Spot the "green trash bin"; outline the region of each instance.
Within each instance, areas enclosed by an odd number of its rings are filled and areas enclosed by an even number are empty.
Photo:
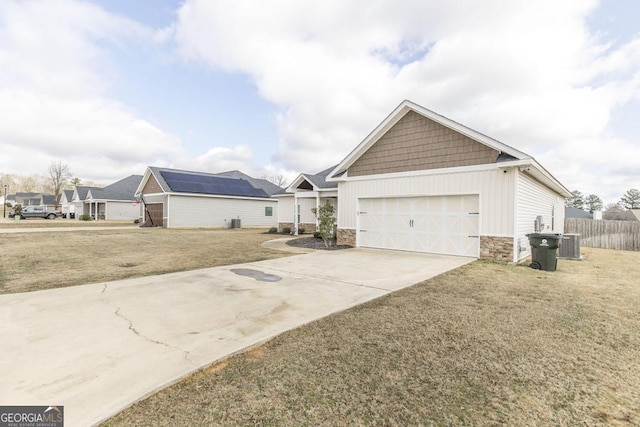
[[[532,252],[532,261],[530,265],[531,268],[549,271],[556,271],[557,265],[557,249],[559,248],[561,235],[559,234],[535,233],[526,235],[529,239]]]

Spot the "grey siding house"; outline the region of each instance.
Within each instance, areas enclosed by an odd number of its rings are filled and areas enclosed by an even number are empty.
[[[230,171],[216,174],[156,167],[148,167],[136,191],[144,205],[143,219],[146,224],[171,228],[176,227],[231,228],[233,224],[239,224],[243,227],[263,228],[276,227],[278,214],[278,201],[271,196],[283,189],[265,180],[253,178],[239,171]]]
[[[142,216],[142,208],[140,203],[135,194],[138,187],[142,179],[142,175],[132,175],[102,188],[89,188],[83,202],[83,211],[91,215],[98,220],[139,220]]]

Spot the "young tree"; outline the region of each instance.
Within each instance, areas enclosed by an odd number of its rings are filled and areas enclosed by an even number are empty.
[[[71,179],[70,184],[75,187],[81,184],[81,179],[77,177],[75,177]]]
[[[602,201],[597,195],[591,194],[586,197],[585,202],[586,207],[589,212],[592,213],[595,211],[601,210],[603,206],[603,202]]]
[[[56,196],[56,205],[58,202],[58,197],[61,193],[62,189],[65,185],[67,181],[71,176],[71,173],[68,165],[64,164],[60,161],[50,163],[50,165],[48,170],[50,182],[53,194]],[[57,204],[55,208],[58,208]]]
[[[575,190],[571,192],[572,196],[566,199],[565,206],[570,207],[574,207],[580,209],[584,209],[584,196],[580,191],[576,190]]]
[[[325,201],[327,202],[318,209],[314,208],[312,209],[313,213],[317,216],[319,224],[318,227],[318,231],[325,244],[326,247],[330,247],[331,241],[334,240],[334,230],[335,218],[334,216],[335,210],[333,206],[329,201]]]
[[[626,209],[640,209],[640,191],[637,189],[630,189],[623,195],[620,201],[620,205]]]

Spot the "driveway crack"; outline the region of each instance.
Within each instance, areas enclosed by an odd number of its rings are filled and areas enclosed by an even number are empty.
[[[115,315],[119,317],[125,321],[129,323],[128,329],[141,338],[151,343],[180,351],[184,353],[184,359],[192,363],[190,352],[175,346],[173,346],[167,343],[156,340],[145,335],[139,332],[135,327],[132,320],[129,319],[120,313],[121,307],[116,308]],[[105,287],[106,290],[106,284]]]
[[[333,278],[328,276],[324,276],[308,274],[297,272],[293,273],[287,270],[270,267],[267,269],[270,270],[277,271],[286,274],[294,274],[299,275],[305,277],[326,280],[349,285],[378,290],[386,292],[393,292],[393,290],[381,287],[370,285],[349,281]]]

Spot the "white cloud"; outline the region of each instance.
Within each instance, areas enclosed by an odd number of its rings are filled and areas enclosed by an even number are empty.
[[[362,140],[402,99],[409,99],[533,155],[571,189],[597,193],[612,201],[629,188],[640,186],[637,179],[638,140],[626,139],[611,128],[611,119],[620,109],[640,108],[640,37],[609,45],[585,25],[586,17],[598,7],[597,0],[553,1],[498,0],[486,3],[472,0],[349,1],[252,1],[186,0],[180,8],[177,22],[157,31],[79,0],[2,0],[0,8],[0,170],[18,173],[43,173],[51,160],[63,160],[81,178],[105,182],[143,171],[147,164],[213,171],[239,169],[254,176],[295,175],[294,171],[315,172],[336,163]],[[197,157],[187,155],[182,141],[125,104],[113,99],[112,90],[127,72],[117,58],[117,52],[147,45],[170,63],[175,60],[166,50],[175,42],[182,57],[214,69],[248,75],[262,97],[278,107],[273,117],[280,139],[272,157],[256,159],[256,153],[269,151],[262,147],[242,145],[225,147],[213,137],[215,147]]]
[[[627,153],[637,153],[638,141],[628,142],[615,137],[608,127],[614,109],[640,96],[640,39],[636,39],[614,50],[586,28],[586,17],[597,8],[597,1],[570,1],[542,0],[537,2],[506,0],[489,2],[421,0],[400,2],[340,1],[235,1],[187,0],[181,9],[175,29],[180,52],[189,60],[203,62],[213,68],[249,74],[263,97],[279,107],[278,119],[280,143],[274,159],[290,169],[318,170],[339,161],[405,97],[535,156],[571,189],[592,185],[612,198],[613,188],[629,183],[622,178],[600,186],[598,177],[603,165],[616,165],[622,170],[634,167],[638,160]]]
[[[23,1],[8,0],[0,3],[0,118],[0,169],[20,174],[44,173],[52,160],[60,160],[69,165],[74,175],[87,179],[106,182],[134,173],[142,173],[147,164],[157,164],[181,151],[181,141],[142,119],[135,112],[108,98],[109,87],[120,76],[107,46],[152,40],[154,36],[152,31],[131,21],[109,14],[95,5],[69,0]]]
[[[247,165],[251,162],[253,155],[250,147],[244,145],[240,145],[232,148],[224,147],[214,147],[210,149],[202,155],[198,156],[194,159],[184,159],[180,160],[175,164],[178,168],[208,172],[218,172],[234,170],[240,170],[246,173],[250,173],[246,169]]]

